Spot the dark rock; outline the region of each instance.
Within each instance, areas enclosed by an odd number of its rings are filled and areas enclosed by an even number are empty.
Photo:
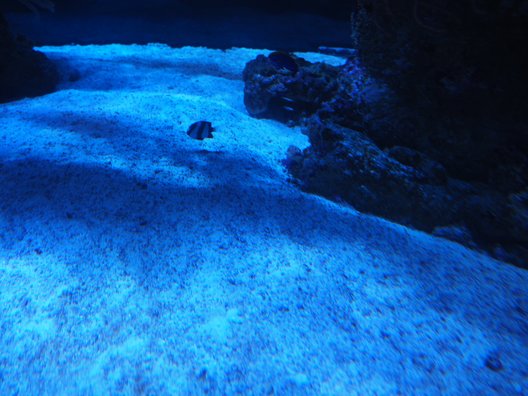
[[[473,248],[477,247],[474,241],[470,231],[465,226],[449,225],[451,226],[435,227],[433,230],[432,234],[436,236],[450,240]]]
[[[436,224],[446,225],[453,221],[457,212],[458,190],[449,191],[445,186],[426,182],[422,172],[393,158],[378,148],[370,139],[360,132],[321,121],[316,115],[306,123],[305,132],[310,138],[311,146],[303,152],[301,160],[296,153],[296,160],[290,162],[290,173],[301,181],[303,189],[331,198],[339,197],[352,205],[361,211],[377,214],[396,221],[430,231]]]
[[[520,255],[517,255],[512,252],[513,249],[511,247],[508,251],[504,246],[500,245],[495,245],[495,246],[491,251],[491,255],[498,260],[506,262],[517,263],[519,260]],[[523,263],[519,263],[520,266]],[[528,257],[526,254],[525,257]]]
[[[447,174],[445,168],[439,163],[431,159],[422,153],[407,147],[395,146],[387,151],[388,155],[395,159],[401,163],[412,167],[417,171],[421,172],[423,180],[433,184],[444,184],[447,180]]]
[[[359,0],[353,16],[353,31],[357,52],[349,53],[346,63],[340,67],[312,64],[299,58],[291,58],[299,68],[277,68],[267,57],[261,56],[247,65],[244,71],[246,108],[251,115],[302,125],[311,145],[306,150],[290,149],[284,162],[301,187],[307,191],[349,203],[359,210],[376,214],[491,253],[495,257],[528,268],[528,91],[527,56],[519,58],[518,54],[528,54],[528,45],[521,45],[528,36],[528,8],[514,10],[501,3],[498,15],[489,11],[487,2],[482,10],[474,10],[475,3],[441,0],[435,7],[409,0],[393,3]],[[511,43],[514,50],[505,50],[504,43]]]
[[[486,162],[489,147],[486,139],[482,150],[480,136],[461,136],[463,156],[458,149],[453,149],[458,139],[446,133],[441,139],[434,126],[435,118],[426,110],[419,111],[403,101],[389,85],[372,78],[364,71],[356,59],[350,58],[342,68],[309,63],[299,58],[291,58],[300,66],[297,71],[292,68],[278,68],[266,57],[261,56],[247,65],[244,71],[246,107],[251,115],[302,124],[302,130],[309,138],[311,146],[303,151],[290,146],[284,163],[296,181],[304,190],[349,203],[359,210],[375,214],[458,242],[473,248],[478,247],[491,252],[494,256],[526,267],[528,253],[523,246],[528,246],[527,192],[504,194],[525,185],[526,176],[522,173],[520,164],[528,161],[525,155],[515,156],[494,171],[499,175],[510,175],[499,185],[483,182],[480,176],[472,179],[466,168],[478,168]],[[498,256],[494,251],[509,253]],[[310,106],[298,105],[309,102]]]
[[[412,148],[443,164],[450,176],[469,181],[493,183],[504,192],[518,191],[527,185],[528,119],[528,47],[528,9],[524,1],[513,3],[498,1],[479,3],[465,1],[441,0],[431,3],[418,3],[413,0],[402,0],[390,3],[359,0],[356,4],[352,20],[354,46],[362,63],[371,75],[390,92],[393,110],[378,112],[379,105],[372,107],[373,119],[366,131],[380,147],[400,145]],[[393,120],[394,128],[387,129],[381,124],[385,117]],[[405,117],[410,121],[409,128],[402,128]],[[383,129],[395,132],[383,134]]]
[[[301,149],[295,146],[290,146],[287,151],[285,161],[284,159],[283,163],[285,167],[292,170],[292,173],[296,173],[301,166],[302,166],[303,156]]]
[[[304,117],[311,115],[320,107],[323,102],[333,96],[338,86],[336,79],[338,68],[321,63],[312,64],[303,59],[292,55],[288,55],[298,68],[296,71],[286,67],[278,67],[278,61],[272,58],[260,55],[254,60],[249,62],[244,69],[243,78],[245,83],[244,94],[244,103],[250,115],[254,117],[275,119],[283,122],[292,121],[297,123]]]
[[[510,194],[508,197],[508,207],[511,231],[514,233],[521,242],[528,246],[528,189],[515,194]]]
[[[32,49],[32,45],[22,37],[15,38],[10,34],[7,23],[0,13],[0,103],[15,100],[26,97],[32,97],[45,94],[53,91],[59,81],[59,74],[54,64],[43,54]]]

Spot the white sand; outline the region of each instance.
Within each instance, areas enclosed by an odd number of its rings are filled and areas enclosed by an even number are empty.
[[[306,136],[279,123],[249,118],[243,105],[242,66],[262,51],[238,49],[225,52],[200,48],[171,49],[163,46],[43,47],[50,57],[80,72],[81,78],[53,94],[0,106],[0,395],[147,394],[361,395],[528,394],[528,273],[459,246],[303,193],[290,184],[280,161],[289,145],[307,146]],[[217,129],[214,139],[198,142],[184,134],[189,124],[202,119],[211,121]],[[484,362],[495,353],[504,365],[501,371],[491,371]],[[319,57],[329,62],[341,62],[337,58]]]

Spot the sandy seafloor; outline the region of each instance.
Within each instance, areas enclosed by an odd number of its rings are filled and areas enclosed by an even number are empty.
[[[244,108],[241,73],[245,63],[263,51],[240,49],[225,51],[196,48],[173,49],[160,45],[138,46],[105,46],[42,47],[65,70],[78,70],[80,80],[64,83],[56,94],[0,105],[0,395],[107,395],[111,394],[256,395],[528,395],[528,272],[451,243],[301,192],[290,182],[281,162],[289,145],[308,146],[300,130],[276,122],[250,118]],[[210,120],[217,129],[214,139],[199,142],[184,134],[192,121]],[[307,59],[341,63],[340,59],[307,54]]]

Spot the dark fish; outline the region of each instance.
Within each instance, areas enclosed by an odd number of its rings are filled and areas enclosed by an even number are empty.
[[[284,97],[282,97],[278,98],[277,103],[280,106],[285,110],[289,112],[297,112],[301,111],[303,107],[301,102],[295,100],[291,98],[282,96]]]
[[[268,58],[274,67],[278,70],[284,69],[289,71],[295,74],[299,71],[299,67],[296,61],[293,56],[287,53],[283,52],[276,51],[268,55]]]
[[[271,98],[268,102],[268,113],[273,118],[283,122],[293,121],[297,121],[306,116],[314,113],[317,109],[317,105],[301,99],[296,99],[286,96],[279,96]]]
[[[212,132],[215,130],[210,122],[206,121],[199,121],[192,124],[187,131],[187,135],[194,139],[200,140],[204,140],[206,138],[213,138]]]

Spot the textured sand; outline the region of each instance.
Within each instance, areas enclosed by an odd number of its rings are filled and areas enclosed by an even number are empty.
[[[243,49],[221,51],[198,48],[171,49],[164,46],[125,46],[43,47],[66,70],[78,69],[81,80],[67,83],[53,95],[0,105],[0,395],[163,394],[347,395],[528,394],[528,273],[456,245],[303,193],[290,183],[280,162],[289,144],[305,147],[309,142],[300,132],[273,121],[250,119],[243,106],[243,64],[263,51]],[[194,120],[210,120],[216,128],[215,139],[200,142],[188,138],[184,131]],[[502,370],[490,370],[495,358],[502,364]],[[328,62],[339,63],[339,58],[320,57]]]

